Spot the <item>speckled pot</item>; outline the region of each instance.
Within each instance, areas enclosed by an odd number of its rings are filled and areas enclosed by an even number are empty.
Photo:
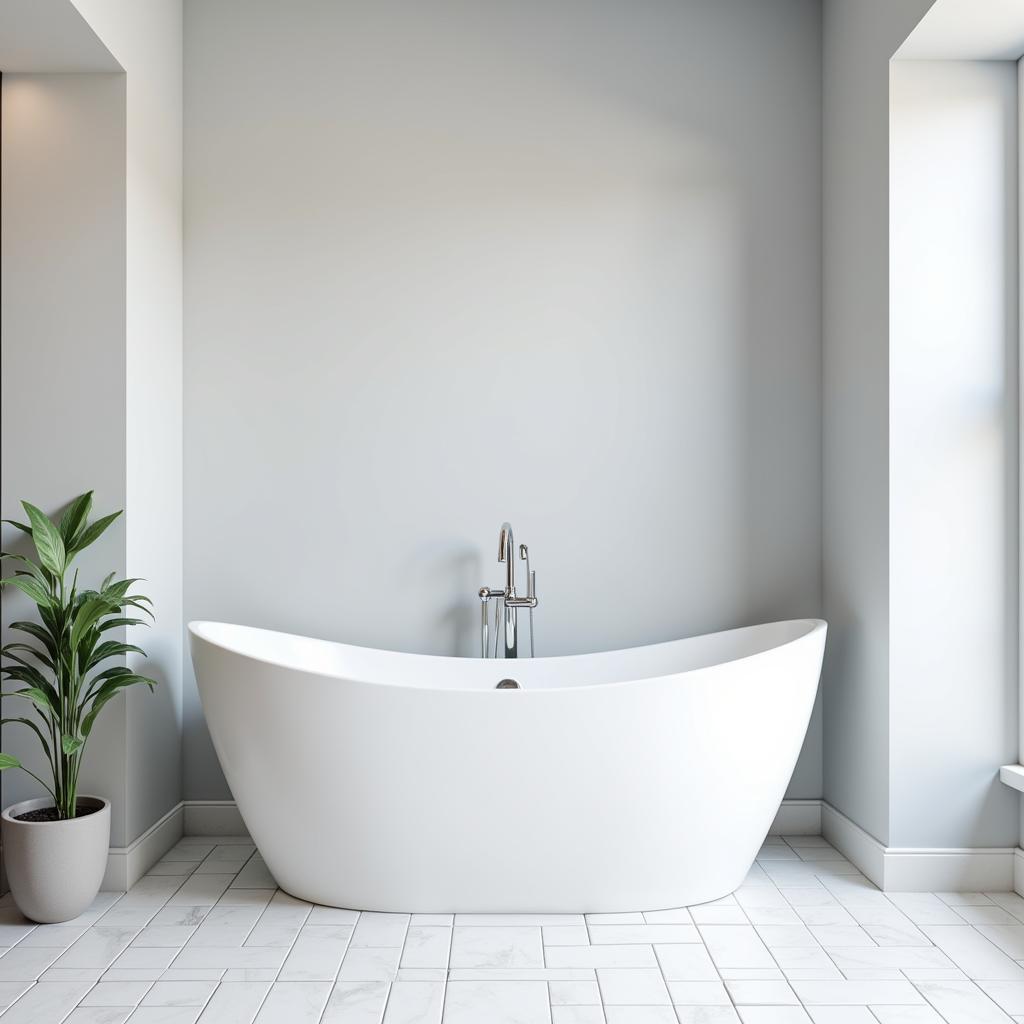
[[[15,816],[36,809],[53,806],[53,800],[47,797],[20,802],[4,810],[0,819],[4,865],[14,902],[27,918],[40,923],[56,923],[71,920],[85,911],[97,896],[105,872],[110,838],[110,802],[99,797],[78,796],[78,804],[99,807],[98,811],[73,819],[50,822],[17,821]]]

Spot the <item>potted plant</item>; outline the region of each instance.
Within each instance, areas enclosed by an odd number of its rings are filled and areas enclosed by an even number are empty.
[[[92,491],[72,500],[57,525],[31,503],[22,502],[29,524],[7,521],[32,538],[36,558],[0,551],[0,558],[17,564],[13,574],[0,580],[0,586],[18,588],[36,604],[39,622],[15,621],[10,628],[26,635],[31,642],[12,642],[2,647],[0,669],[6,703],[23,702],[24,715],[0,719],[0,724],[18,723],[33,732],[45,755],[47,766],[42,778],[9,753],[0,753],[0,771],[17,767],[34,777],[48,795],[10,806],[0,817],[5,867],[13,898],[25,917],[47,923],[69,920],[83,912],[95,898],[104,876],[110,834],[110,805],[106,798],[78,795],[78,778],[85,746],[100,710],[118,693],[131,685],[156,683],[123,665],[103,668],[103,663],[130,653],[146,654],[134,645],[106,638],[111,630],[144,622],[127,616],[126,609],[140,609],[150,615],[148,598],[129,591],[137,580],[106,577],[98,590],[79,589],[77,569],[69,578],[74,557],[98,539],[121,512],[89,522]]]

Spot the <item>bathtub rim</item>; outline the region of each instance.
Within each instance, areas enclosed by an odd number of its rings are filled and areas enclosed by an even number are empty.
[[[673,647],[690,641],[753,629],[802,625],[806,628],[780,643],[732,658],[694,667],[646,674],[605,682],[523,688],[517,691],[498,691],[495,687],[482,688],[457,685],[420,685],[376,679],[357,678],[351,673],[318,670],[293,662],[257,655],[238,646],[221,642],[207,634],[204,627],[225,627],[297,639],[400,659],[429,660],[437,667],[447,663],[458,664],[462,670],[469,664],[504,661],[497,659],[414,653],[375,648],[259,627],[208,619],[190,620],[186,625],[191,644],[197,639],[228,653],[271,667],[323,679],[334,679],[352,684],[424,692],[461,693],[501,693],[514,692],[521,694],[561,693],[599,688],[621,687],[711,671],[729,665],[737,665],[779,650],[819,634],[827,634],[828,624],[824,619],[808,617],[766,622],[632,647],[577,654],[541,656],[523,661],[570,664],[611,655]]]

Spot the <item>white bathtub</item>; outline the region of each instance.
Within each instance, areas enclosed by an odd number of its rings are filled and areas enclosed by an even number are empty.
[[[801,748],[818,682],[827,626],[818,620],[799,620],[745,628],[652,646],[589,655],[504,661],[425,656],[379,651],[235,625],[195,621],[188,626],[202,703],[220,762],[252,837],[282,889],[304,900],[341,907],[398,912],[606,912],[678,907],[720,898],[741,884],[773,820]],[[522,690],[495,690],[504,676],[519,680]]]

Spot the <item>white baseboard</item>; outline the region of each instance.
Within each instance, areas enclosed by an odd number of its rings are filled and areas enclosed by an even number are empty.
[[[1012,891],[1024,878],[1024,865],[1019,848],[907,848],[887,847],[829,804],[822,803],[822,835],[883,891],[913,892]]]
[[[132,886],[162,857],[172,848],[184,834],[184,806],[180,802],[126,848],[111,847],[109,851],[106,871],[101,888],[105,890],[124,891]]]
[[[1020,895],[1024,895],[1024,850],[1017,848],[1014,852],[1013,890]]]
[[[248,831],[234,801],[223,800],[215,801],[203,801],[191,800],[184,802],[184,834],[195,836],[219,835],[230,836],[247,836]]]
[[[822,803],[817,799],[786,799],[781,804],[769,833],[771,835],[821,835],[821,821]]]
[[[773,835],[822,835],[878,887],[886,891],[1016,891],[1024,896],[1024,851],[1020,848],[936,849],[887,847],[836,809],[822,800],[783,800],[769,833]],[[244,836],[249,835],[234,800],[211,801],[183,801],[126,848],[111,848],[102,889],[122,891],[132,886],[183,836]]]
[[[247,836],[248,831],[234,801],[192,801],[184,801],[184,834],[192,836],[218,835]],[[821,833],[821,800],[783,800],[769,833],[773,835],[817,835]]]

